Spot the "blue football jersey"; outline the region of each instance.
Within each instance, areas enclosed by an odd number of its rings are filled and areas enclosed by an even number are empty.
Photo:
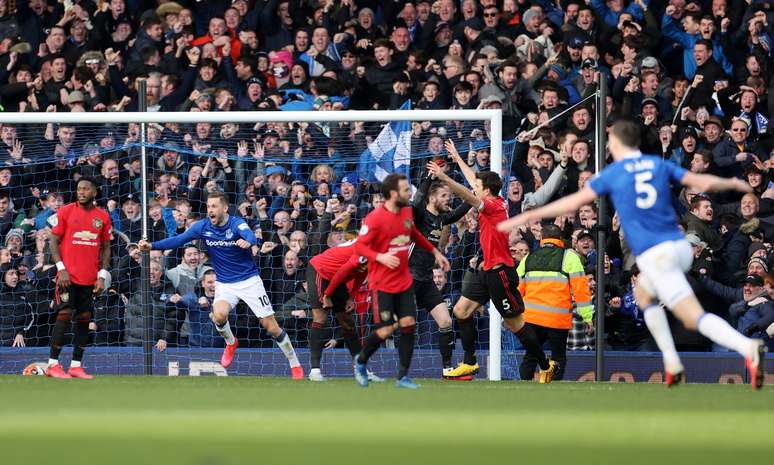
[[[590,187],[598,196],[609,195],[618,213],[626,241],[636,256],[654,246],[667,241],[678,240],[684,237],[678,226],[675,212],[672,202],[671,183],[679,184],[686,173],[685,169],[658,157],[641,155],[637,154],[612,163],[590,181]]]
[[[198,239],[205,245],[218,281],[224,283],[233,283],[243,281],[259,274],[250,249],[243,249],[236,245],[236,241],[241,238],[253,245],[257,243],[256,236],[243,219],[238,217],[230,216],[228,220],[224,226],[216,226],[208,219],[198,220],[190,228],[180,235],[152,243],[152,248],[163,250],[177,248],[187,243]]]

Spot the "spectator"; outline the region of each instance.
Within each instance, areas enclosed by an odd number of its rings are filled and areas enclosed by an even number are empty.
[[[184,296],[194,291],[196,287],[202,280],[206,271],[212,269],[200,261],[200,255],[199,250],[196,246],[191,244],[184,248],[182,263],[174,268],[166,270],[165,274],[174,287],[177,294]]]
[[[171,283],[165,278],[160,264],[152,259],[149,272],[150,280],[149,289],[151,293],[151,315],[153,327],[152,332],[154,341],[167,340],[177,331],[177,310],[176,305],[180,300]],[[141,292],[135,292],[130,295],[126,304],[124,320],[124,342],[128,345],[142,345],[144,338],[143,305]]]
[[[182,301],[187,317],[189,331],[188,338],[188,344],[192,347],[223,347],[224,343],[223,338],[218,335],[216,330],[210,319],[209,315],[212,309],[212,305],[215,293],[216,274],[212,269],[208,269],[203,275],[198,286],[192,291],[184,295]]]
[[[27,291],[19,288],[18,268],[11,267],[2,271],[3,279],[0,294],[0,346],[25,347],[27,343],[27,333],[33,325],[34,317],[31,306],[27,302]]]

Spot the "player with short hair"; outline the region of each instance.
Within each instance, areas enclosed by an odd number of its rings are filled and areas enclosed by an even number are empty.
[[[460,156],[452,140],[447,140],[445,146],[449,155],[458,165],[469,185],[474,186],[473,191],[451,179],[436,163],[429,163],[426,168],[438,179],[447,183],[453,192],[478,210],[478,216],[483,263],[482,269],[467,275],[462,287],[462,295],[454,307],[454,312],[461,330],[464,359],[458,366],[450,370],[444,370],[444,378],[468,380],[480,370],[475,353],[475,327],[473,313],[491,300],[503,318],[505,326],[520,339],[521,343],[540,367],[540,383],[549,383],[556,369],[556,363],[546,358],[534,328],[525,324],[523,299],[518,289],[519,280],[509,246],[508,235],[496,230],[496,225],[507,219],[508,211],[507,202],[499,194],[502,188],[502,180],[497,173],[490,171],[475,172]]]
[[[89,325],[93,312],[93,295],[101,295],[109,278],[108,268],[110,261],[110,236],[111,224],[109,214],[93,203],[99,191],[98,182],[91,177],[80,177],[76,187],[76,201],[60,208],[56,214],[48,219],[52,227],[50,234],[51,256],[57,267],[55,302],[57,309],[57,317],[52,336],[49,363],[46,375],[52,378],[73,378],[92,379],[92,375],[86,373],[81,365],[83,354],[89,338]],[[74,315],[76,319],[72,360],[69,370],[65,373],[58,359],[64,342],[64,335]]]
[[[175,249],[193,240],[201,240],[206,247],[217,277],[215,293],[211,318],[217,330],[226,341],[226,347],[221,358],[221,364],[225,369],[232,363],[235,350],[238,346],[238,341],[233,334],[228,319],[230,311],[241,301],[245,302],[251,310],[260,320],[262,326],[273,338],[288,359],[293,380],[304,379],[304,373],[289,337],[276,321],[270,300],[267,294],[252,255],[251,247],[257,243],[256,236],[243,219],[228,214],[228,199],[225,193],[217,192],[209,193],[206,204],[209,221],[205,219],[196,222],[182,234],[152,243],[142,240],[138,243],[142,251]]]
[[[645,322],[663,355],[666,374],[666,383],[670,387],[684,381],[684,369],[676,350],[664,310],[658,303],[658,299],[675,314],[687,328],[696,330],[716,343],[740,353],[744,358],[751,375],[753,390],[762,387],[765,375],[762,361],[765,351],[762,341],[748,338],[737,332],[721,317],[704,311],[685,277],[685,271],[690,269],[693,258],[693,249],[678,226],[672,202],[670,183],[678,183],[701,192],[736,191],[751,192],[752,188],[745,182],[736,178],[726,178],[690,172],[657,156],[643,155],[638,148],[641,143],[639,124],[629,119],[619,119],[612,127],[609,137],[609,148],[614,161],[578,192],[537,209],[526,212],[497,225],[500,231],[507,231],[519,225],[576,211],[582,205],[589,204],[602,195],[610,195],[641,273],[635,289],[635,298],[644,311]]]
[[[397,387],[414,389],[418,387],[408,376],[415,341],[416,307],[412,277],[409,271],[409,252],[413,242],[434,255],[436,262],[447,272],[450,264],[445,256],[426,239],[414,224],[412,210],[409,204],[411,194],[408,179],[402,174],[390,174],[382,181],[382,190],[385,200],[384,205],[368,214],[364,220],[355,245],[355,253],[368,259],[368,279],[376,330],[367,337],[355,363],[354,374],[359,386],[368,387],[368,378],[366,364],[384,340],[394,332],[396,321],[400,329],[401,335],[399,343],[399,367]]]
[[[354,241],[348,241],[325,251],[311,259],[306,272],[307,289],[313,316],[310,334],[310,359],[311,369],[308,377],[312,381],[324,381],[325,379],[321,372],[321,358],[323,346],[322,333],[331,310],[342,328],[343,339],[353,358],[357,356],[362,348],[356,331],[354,319],[351,313],[346,311],[347,304],[350,297],[346,283],[351,281],[353,290],[359,288],[367,278],[366,260],[354,253]]]
[[[418,307],[426,310],[433,318],[438,326],[439,336],[439,347],[444,372],[452,369],[452,353],[454,345],[454,336],[452,321],[447,302],[433,281],[434,257],[426,251],[414,248],[411,253],[409,265],[414,282],[414,291]],[[464,202],[452,211],[450,207],[450,188],[444,183],[436,180],[431,176],[427,176],[420,185],[413,199],[413,216],[418,230],[438,249],[444,226],[455,223],[465,216],[472,206]]]

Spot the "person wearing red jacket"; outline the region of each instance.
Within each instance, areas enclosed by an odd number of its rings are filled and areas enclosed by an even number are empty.
[[[409,253],[413,243],[434,255],[437,264],[445,271],[449,271],[449,263],[445,256],[424,237],[414,224],[412,209],[409,205],[411,194],[408,179],[403,175],[394,173],[387,176],[382,182],[382,193],[385,199],[384,206],[373,211],[365,218],[355,245],[355,253],[368,259],[368,277],[375,323],[378,328],[365,339],[363,347],[356,361],[354,372],[356,381],[363,387],[368,387],[367,362],[385,339],[391,335],[397,321],[401,334],[399,345],[399,369],[397,387],[414,389],[418,387],[408,376],[415,339],[416,307],[412,276],[409,270]]]
[[[322,332],[328,319],[328,314],[332,310],[342,329],[343,339],[353,358],[357,356],[362,348],[355,327],[354,319],[351,312],[346,312],[347,304],[351,297],[346,283],[352,282],[353,289],[358,289],[367,278],[366,259],[354,253],[355,241],[350,241],[328,249],[310,260],[306,274],[308,295],[313,315],[313,319],[310,336],[310,348],[311,368],[308,378],[312,381],[325,381],[320,369],[323,344]]]

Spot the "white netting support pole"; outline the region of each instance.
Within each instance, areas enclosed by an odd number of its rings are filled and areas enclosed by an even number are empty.
[[[491,381],[497,381],[501,380],[501,358],[502,345],[501,341],[502,323],[502,318],[490,300],[489,307],[489,358],[487,367],[488,379]],[[502,114],[498,111],[490,117],[490,156],[491,170],[496,173],[502,176],[503,168],[503,155]]]

